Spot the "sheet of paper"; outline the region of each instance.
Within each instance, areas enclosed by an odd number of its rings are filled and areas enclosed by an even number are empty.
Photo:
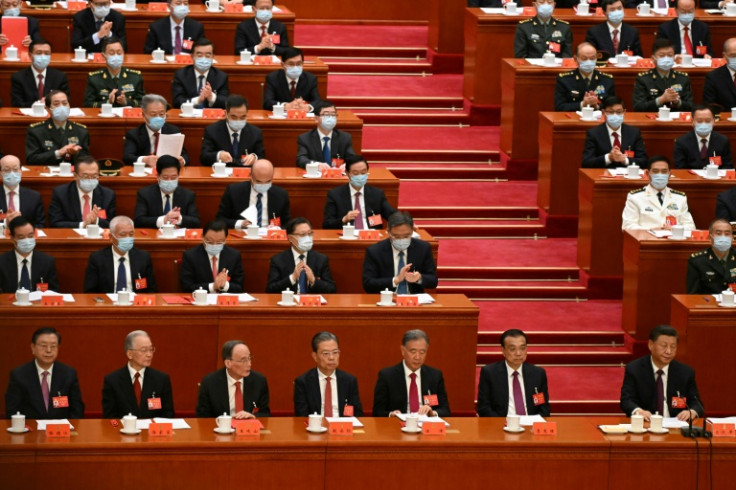
[[[136,429],[141,430],[146,430],[150,427],[149,426],[152,421],[151,419],[137,419],[136,422]],[[120,424],[122,428],[123,425],[123,421],[124,420],[120,419]]]
[[[81,236],[86,238],[87,236],[87,230],[84,228],[72,228],[72,231]],[[102,237],[103,235],[103,231],[104,230],[100,229],[100,234],[98,238]]]
[[[434,298],[430,295],[426,293],[422,293],[417,295],[419,304],[431,304],[435,302]]]
[[[675,428],[688,427],[689,423],[685,421],[681,421],[674,417],[668,417],[663,419],[663,428]]]
[[[242,212],[241,213],[241,217],[255,224],[257,223],[257,211],[255,206],[254,205],[247,208]]]
[[[47,236],[44,231],[40,229],[35,229],[37,238],[47,237]]]
[[[183,146],[185,138],[185,135],[181,133],[175,134],[160,134],[158,147],[157,149],[156,156],[171,155],[176,157],[181,156]]]
[[[490,8],[484,7],[480,9],[486,14],[495,15],[504,15],[505,13],[505,8]]]
[[[729,417],[708,417],[707,420],[712,423],[721,423],[732,424],[736,424],[736,416],[733,416]]]
[[[44,292],[36,291],[30,293],[29,298],[33,298],[37,293],[38,295],[37,299],[30,299],[30,301],[40,301],[42,296],[62,296],[62,300],[65,302],[75,302],[73,295],[69,294],[64,294],[49,290]]]
[[[32,108],[19,108],[19,110],[23,115],[28,116],[34,116]],[[44,113],[42,117],[48,118],[49,117],[49,113],[44,108]]]
[[[543,59],[544,58],[526,58],[526,61],[530,64],[534,66],[546,67],[546,65]],[[558,67],[562,65],[562,58],[555,58],[555,63]]]
[[[448,428],[450,424],[440,417],[431,417],[424,415],[420,415],[418,419],[419,426],[422,426],[423,422],[427,421],[432,422],[444,422]],[[401,414],[395,415],[404,422],[406,421],[407,414]]]
[[[668,237],[672,235],[672,232],[668,230],[648,230],[649,233],[654,236],[658,238],[663,238]]]
[[[45,431],[47,424],[65,424],[70,426],[71,430],[74,430],[74,426],[70,422],[68,419],[49,419],[45,420],[37,420],[37,430],[41,431]]]
[[[321,304],[327,304],[327,300],[321,295],[320,296],[320,300]],[[294,298],[297,303],[299,302],[299,295],[294,295]]]
[[[126,106],[122,107],[113,107],[112,109],[112,113],[117,117],[123,117],[124,110],[127,109],[131,108],[133,106]]]
[[[691,171],[697,175],[703,178],[707,177],[706,176],[706,170],[702,169],[695,169]],[[719,178],[724,178],[726,175],[726,170],[720,170],[719,168],[718,173]]]
[[[363,423],[359,421],[360,420],[355,417],[326,417],[327,422],[351,422],[354,428],[355,427],[363,427],[364,425]]]
[[[717,303],[723,302],[722,301],[722,296],[719,292],[719,294],[712,294],[712,295],[715,299]]]
[[[116,304],[118,300],[118,296],[117,293],[108,293],[106,296],[112,301]],[[132,302],[136,295],[136,293],[132,292],[130,292],[130,298],[131,302]]]
[[[174,430],[179,429],[191,429],[191,426],[182,418],[162,418],[158,417],[153,419],[154,422],[159,423],[172,423],[172,427]]]
[[[242,294],[238,294],[238,299],[240,303],[251,302],[255,302],[259,300],[247,293],[240,293]]]
[[[612,168],[608,169],[608,171],[611,175],[616,176],[625,176],[629,173],[626,167],[615,167],[617,168]],[[638,172],[638,173],[641,177],[644,173],[644,172],[641,168]]]
[[[699,67],[711,67],[712,65],[712,59],[702,59],[698,58],[692,60],[694,66]]]
[[[520,425],[523,426],[531,426],[536,422],[541,422],[543,423],[547,421],[540,415],[526,415],[524,416],[520,416]]]
[[[593,113],[593,119],[598,120],[600,120],[602,116],[602,112],[599,110],[595,110]],[[582,111],[576,111],[576,114],[582,118],[583,116]]]

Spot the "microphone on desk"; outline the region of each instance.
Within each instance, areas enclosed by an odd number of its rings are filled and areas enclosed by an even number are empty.
[[[706,430],[706,418],[704,413],[703,416],[703,427],[693,427],[693,418],[691,413],[688,427],[681,427],[681,433],[684,437],[695,438],[703,437],[708,438],[712,437],[712,433]],[[693,411],[690,405],[685,401],[686,407],[689,411]],[[693,397],[696,403],[697,401],[697,397]]]

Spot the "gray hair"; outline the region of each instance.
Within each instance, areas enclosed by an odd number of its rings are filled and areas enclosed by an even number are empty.
[[[144,112],[150,104],[156,103],[160,103],[167,107],[168,103],[164,97],[160,95],[156,94],[146,94],[141,101],[141,108]]]
[[[721,218],[717,218],[710,223],[709,228],[709,235],[713,235],[714,226],[718,223],[721,223],[726,225],[730,228],[731,228],[731,224],[728,220]]]
[[[409,213],[405,211],[397,211],[389,216],[387,225],[389,231],[397,226],[406,225],[413,229],[414,225],[413,219]]]
[[[127,335],[125,339],[125,351],[133,349],[133,345],[135,338],[142,336],[148,337],[150,338],[146,331],[140,330],[134,330]]]
[[[120,215],[111,219],[109,225],[110,232],[117,236],[117,227],[122,224],[127,223],[134,227],[134,221],[130,218],[126,216]]]
[[[403,335],[402,340],[402,345],[405,346],[410,341],[424,339],[428,346],[430,342],[427,334],[423,330],[417,329],[412,329],[414,330],[409,330]]]
[[[323,342],[330,341],[335,341],[339,347],[339,342],[338,337],[334,334],[325,330],[314,335],[312,339],[312,350],[316,353],[318,349],[318,345]]]
[[[223,361],[232,359],[232,355],[233,351],[236,346],[241,344],[246,345],[242,340],[229,340],[224,343],[222,349],[222,357]]]

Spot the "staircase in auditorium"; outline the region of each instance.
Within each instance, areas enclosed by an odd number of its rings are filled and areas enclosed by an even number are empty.
[[[352,110],[365,121],[362,152],[373,166],[387,167],[401,179],[399,207],[412,213],[419,225],[440,239],[438,266],[440,279],[439,292],[466,294],[481,308],[477,354],[477,366],[502,359],[497,339],[505,328],[521,328],[530,335],[529,361],[547,368],[553,413],[619,413],[618,400],[624,363],[631,359],[621,328],[621,298],[594,298],[579,278],[576,262],[576,237],[548,238],[536,204],[537,186],[534,175],[512,175],[499,161],[499,126],[470,126],[467,110],[463,109],[462,74],[433,74],[427,58],[427,27],[410,27],[355,25],[296,25],[296,43],[309,55],[317,55],[330,65],[327,97],[341,108]]]

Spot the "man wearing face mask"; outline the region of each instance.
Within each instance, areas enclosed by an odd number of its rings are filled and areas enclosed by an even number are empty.
[[[334,104],[324,99],[315,110],[318,127],[308,132],[302,134],[298,136],[297,166],[305,169],[307,164],[313,161],[320,162],[320,170],[333,166],[333,159],[344,160],[355,153],[352,146],[352,139],[351,134],[335,129],[338,119],[337,110]]]
[[[691,55],[695,58],[711,58],[712,51],[709,27],[705,22],[695,19],[695,15],[696,7],[695,0],[677,0],[676,10],[677,18],[659,25],[656,37],[669,39],[672,43],[676,54],[687,54]]]
[[[228,75],[224,72],[212,66],[214,58],[214,48],[211,41],[203,37],[194,43],[192,55],[193,65],[187,66],[176,71],[172,84],[172,94],[174,107],[179,109],[184,102],[191,102],[196,109],[208,108],[225,108],[227,98],[229,94]]]
[[[68,120],[70,108],[66,93],[53,89],[45,98],[46,108],[51,116],[47,120],[34,123],[28,126],[25,145],[26,149],[26,165],[57,165],[62,162],[76,162],[79,157],[88,155],[89,149],[89,134],[85,125]]]
[[[144,119],[144,123],[126,132],[124,140],[123,161],[126,165],[131,165],[138,160],[145,163],[147,167],[155,167],[158,158],[156,155],[158,147],[158,142],[161,134],[181,134],[179,127],[166,122],[166,111],[168,104],[165,98],[157,94],[147,94],[141,100],[141,108]],[[189,161],[186,149],[182,146],[181,155],[175,156],[181,165],[185,166]]]
[[[233,94],[228,97],[225,106],[227,119],[218,121],[206,127],[203,135],[200,157],[200,164],[204,166],[210,166],[216,162],[226,163],[228,167],[252,166],[256,160],[265,158],[265,150],[263,144],[262,131],[257,127],[246,123],[249,106],[246,99],[242,95]]]
[[[132,106],[136,107],[140,106],[142,98],[145,94],[143,78],[140,71],[123,67],[125,52],[121,40],[114,36],[105,38],[102,42],[102,53],[106,61],[106,68],[88,73],[84,99],[84,107],[101,107],[102,104],[109,103],[116,107]]]
[[[647,159],[644,142],[639,129],[623,123],[626,110],[620,97],[613,96],[604,99],[602,109],[605,116],[605,122],[587,130],[582,159],[582,164],[584,168],[622,167],[635,164],[643,168],[647,163]]]
[[[576,60],[579,66],[576,70],[560,73],[557,78],[555,89],[555,111],[578,111],[587,106],[599,109],[601,100],[609,96],[615,95],[614,77],[610,74],[596,70],[597,53],[595,47],[587,41],[577,46]]]
[[[323,229],[341,229],[345,224],[353,223],[357,230],[378,229],[383,228],[383,222],[396,212],[387,200],[383,190],[366,184],[369,177],[369,168],[368,163],[362,156],[356,155],[347,156],[345,167],[350,182],[346,185],[334,187],[328,192],[323,215]]]
[[[269,274],[266,289],[266,293],[280,293],[288,288],[298,294],[330,294],[336,292],[336,287],[330,273],[328,256],[313,250],[313,234],[311,223],[305,218],[299,217],[291,220],[286,224],[287,239],[291,243],[291,248],[271,257]]]
[[[156,165],[158,183],[140,189],[137,194],[134,223],[137,228],[160,228],[165,224],[172,224],[184,228],[200,228],[200,219],[195,200],[195,193],[178,185],[180,169],[180,163],[174,156],[164,155],[158,158]]]
[[[31,43],[29,47],[29,52],[32,61],[30,66],[13,74],[11,78],[11,103],[13,107],[30,107],[35,101],[44,101],[51,90],[59,90],[65,93],[69,93],[68,76],[62,71],[49,67],[52,49],[49,42],[39,38]]]
[[[183,292],[192,292],[201,288],[212,294],[224,292],[235,293],[242,293],[244,276],[240,252],[235,249],[225,245],[228,229],[224,221],[216,219],[207,223],[203,230],[203,243],[184,252],[180,277],[180,285]]]
[[[0,46],[4,46],[8,44],[9,40],[2,32],[2,17],[23,17],[27,18],[27,34],[22,41],[22,45],[28,47],[33,40],[40,39],[39,23],[36,18],[20,14],[20,8],[23,0],[0,0]]]
[[[255,18],[242,21],[237,28],[235,36],[235,55],[239,55],[241,51],[246,49],[255,55],[281,55],[285,48],[289,47],[288,35],[285,26],[280,22],[272,18],[273,0],[256,0],[254,7],[255,13]]]
[[[103,228],[109,227],[109,220],[116,216],[116,200],[114,191],[106,187],[99,185],[99,166],[93,157],[85,156],[78,159],[74,168],[74,181],[54,187],[49,208],[49,220],[51,228],[85,228],[89,224],[96,224]]]
[[[36,242],[34,225],[22,216],[17,216],[9,222],[8,228],[15,249],[0,256],[0,293],[13,293],[22,287],[29,291],[44,290],[59,291],[59,285],[57,277],[54,257],[50,255],[35,250]]]
[[[533,4],[538,14],[534,17],[520,22],[517,26],[514,41],[514,58],[542,58],[545,52],[550,52],[560,58],[567,58],[572,57],[572,32],[568,22],[551,17],[555,6],[555,0],[534,0]]]
[[[73,50],[80,46],[88,52],[102,52],[102,40],[114,36],[120,39],[124,50],[127,50],[124,15],[115,10],[111,9],[112,0],[88,0],[88,7],[74,14],[71,44]]]
[[[157,20],[150,24],[149,29],[144,45],[144,53],[149,54],[159,48],[169,55],[192,53],[193,43],[205,36],[204,29],[201,23],[189,16],[189,0],[168,0],[168,7],[171,15]]]
[[[263,109],[269,111],[273,110],[273,106],[279,103],[285,103],[285,109],[304,110],[310,112],[321,102],[316,76],[311,73],[303,71],[304,58],[301,49],[290,47],[285,49],[281,54],[283,71],[273,71],[267,75],[263,103]]]
[[[709,236],[711,247],[702,251],[691,254],[688,263],[687,280],[687,294],[719,294],[723,291],[729,289],[730,285],[736,283],[736,251],[733,247],[733,231],[730,223],[723,219],[716,219],[709,225]]]
[[[703,94],[703,104],[711,106],[717,106],[722,111],[729,112],[731,108],[736,107],[736,37],[732,37],[724,42],[723,51],[723,57],[727,62],[725,65],[710,71],[706,74]]]
[[[92,253],[89,258],[84,279],[84,293],[116,293],[122,290],[144,294],[157,292],[154,271],[149,253],[134,247],[134,225],[133,220],[126,216],[117,216],[110,221],[110,239],[113,245]]]
[[[6,155],[0,159],[0,173],[2,174],[3,184],[0,188],[0,214],[5,214],[5,222],[6,226],[15,218],[22,215],[32,222],[35,227],[40,228],[45,227],[46,216],[40,193],[25,186],[21,187],[22,173],[22,166],[20,161],[16,156]]]
[[[607,18],[607,22],[596,25],[590,28],[586,35],[586,42],[590,43],[599,51],[606,53],[611,57],[615,57],[618,54],[625,53],[631,56],[643,56],[640,43],[639,33],[638,29],[628,24],[623,22],[624,16],[624,6],[622,0],[602,0],[599,5],[604,11]]]
[[[670,162],[665,156],[654,156],[649,159],[648,173],[650,184],[642,188],[630,191],[628,195],[622,215],[622,230],[669,230],[675,224],[684,226],[686,230],[696,229],[693,219],[688,210],[687,198],[684,192],[672,189],[667,186],[670,175]]]
[[[290,220],[290,206],[288,193],[283,188],[272,185],[274,170],[272,163],[267,160],[257,160],[252,167],[250,180],[228,185],[222,197],[217,214],[218,218],[224,220],[229,228],[246,229],[248,225],[256,225],[260,228],[268,227],[272,222],[279,227]],[[244,217],[248,215],[251,219]]]
[[[366,293],[377,294],[386,289],[394,290],[399,294],[417,294],[424,293],[426,289],[433,289],[437,287],[436,265],[429,244],[417,238],[412,238],[414,227],[413,220],[408,212],[397,211],[388,218],[388,231],[389,237],[371,246],[366,249],[363,267],[363,286]]]
[[[674,164],[677,169],[702,169],[709,163],[709,159],[713,157],[721,157],[720,169],[729,169],[733,168],[729,138],[713,130],[715,118],[711,109],[706,106],[698,105],[692,112],[692,122],[694,130],[675,140],[674,149]]]
[[[690,81],[687,73],[673,70],[675,51],[671,41],[665,38],[659,38],[654,41],[652,49],[652,58],[657,68],[637,74],[633,95],[634,110],[638,112],[657,112],[662,105],[677,111],[691,111],[694,104]]]

